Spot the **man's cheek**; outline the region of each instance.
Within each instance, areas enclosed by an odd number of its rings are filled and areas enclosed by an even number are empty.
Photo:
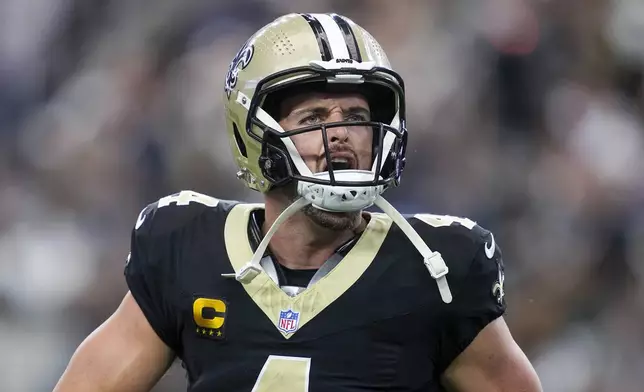
[[[366,170],[370,170],[373,163],[372,160],[372,149],[370,145],[368,146],[360,146],[354,149],[354,153],[355,151],[357,158],[358,156],[359,169]]]

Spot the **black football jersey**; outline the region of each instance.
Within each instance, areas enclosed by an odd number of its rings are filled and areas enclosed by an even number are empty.
[[[415,215],[406,218],[431,249],[441,253],[449,269],[447,278],[454,300],[448,304],[442,302],[437,286],[411,242],[386,215],[373,213],[365,230],[346,255],[329,273],[296,296],[289,296],[264,272],[246,285],[224,275],[238,271],[252,256],[248,225],[250,214],[263,205],[221,201],[188,190],[162,199],[142,210],[132,234],[130,255],[125,269],[127,284],[153,329],[182,361],[187,372],[188,392],[233,391],[321,392],[326,391],[442,391],[438,378],[456,356],[463,351],[484,327],[504,313],[503,268],[500,252],[491,233],[467,219],[432,215]]]

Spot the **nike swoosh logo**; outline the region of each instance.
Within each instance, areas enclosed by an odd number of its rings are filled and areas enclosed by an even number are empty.
[[[488,258],[491,259],[494,257],[495,251],[495,242],[494,237],[492,233],[490,233],[491,242],[490,240],[489,244],[486,240],[485,247],[485,253]]]
[[[145,207],[140,213],[137,219],[135,226],[135,230],[138,230],[144,222],[147,216],[145,213]]]

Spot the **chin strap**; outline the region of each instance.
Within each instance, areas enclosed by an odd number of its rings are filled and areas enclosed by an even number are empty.
[[[374,204],[378,206],[384,213],[388,215],[410,240],[415,247],[422,256],[426,267],[431,275],[436,281],[443,302],[447,303],[451,303],[452,299],[452,294],[447,281],[446,276],[449,270],[440,253],[431,250],[422,239],[405,218],[387,201],[383,197],[379,195],[376,199]]]
[[[393,221],[403,232],[407,236],[423,258],[424,263],[430,274],[436,281],[443,302],[448,303],[452,302],[452,295],[446,277],[449,271],[447,266],[440,253],[431,250],[409,223],[389,202],[379,195],[374,202],[384,213],[390,217]],[[251,260],[246,264],[236,273],[222,274],[225,277],[234,278],[238,281],[244,284],[249,283],[263,271],[260,262],[271,239],[281,224],[298,211],[312,202],[304,198],[300,198],[281,213],[264,237],[255,252]]]
[[[272,237],[281,225],[281,224],[298,211],[307,205],[312,203],[304,198],[300,198],[284,210],[278,217],[264,237],[257,248],[251,260],[247,263],[236,273],[222,274],[223,277],[233,277],[238,281],[244,284],[250,283],[251,281],[261,273],[262,269],[260,262],[267,248]]]

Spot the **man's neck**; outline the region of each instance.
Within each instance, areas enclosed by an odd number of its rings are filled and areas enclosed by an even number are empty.
[[[341,231],[332,230],[318,225],[306,216],[303,211],[299,211],[282,224],[272,238],[269,246],[272,254],[281,265],[293,269],[317,269],[341,246],[364,230],[367,221],[362,216],[356,227]],[[283,210],[288,207],[289,203],[267,197],[265,204],[265,218],[262,228],[262,234],[266,233]]]

